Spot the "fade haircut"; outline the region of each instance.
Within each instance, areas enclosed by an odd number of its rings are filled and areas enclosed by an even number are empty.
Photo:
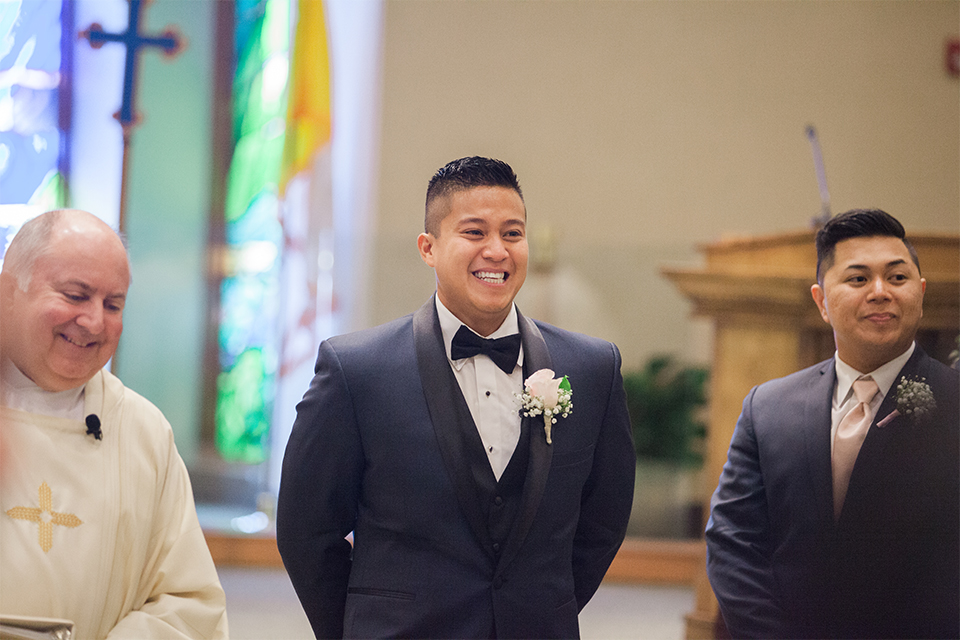
[[[437,200],[458,192],[480,187],[502,187],[515,191],[523,202],[523,194],[517,177],[511,166],[500,160],[476,156],[471,156],[452,161],[437,171],[431,179],[428,186],[426,196],[424,227],[426,233],[439,236],[440,223],[447,213],[445,208],[431,205]]]
[[[838,215],[827,222],[816,234],[817,264],[817,281],[822,285],[825,272],[834,264],[835,248],[838,243],[845,240],[862,237],[894,237],[900,239],[906,247],[914,264],[920,269],[918,256],[913,246],[905,237],[905,230],[901,223],[891,215],[879,209],[854,209]]]
[[[36,262],[48,250],[53,233],[62,223],[66,209],[59,209],[49,211],[33,218],[24,223],[11,241],[3,257],[2,271],[16,278],[18,288],[24,292],[28,291]],[[125,236],[118,233],[118,235],[126,251],[127,245]]]

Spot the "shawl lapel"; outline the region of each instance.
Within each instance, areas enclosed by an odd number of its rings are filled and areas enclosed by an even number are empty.
[[[477,433],[476,427],[446,356],[434,300],[432,296],[413,316],[413,327],[418,369],[424,394],[445,466],[453,484],[462,511],[471,529],[484,548],[492,555],[492,543],[481,506],[475,482],[469,466],[468,444],[462,433]],[[546,444],[540,417],[521,419],[521,429],[530,431],[530,448],[528,466],[519,511],[507,540],[497,568],[498,575],[514,559],[531,527],[545,489],[553,453],[552,447]],[[524,378],[540,368],[552,368],[552,361],[544,339],[533,321],[518,312],[518,322],[524,353]]]
[[[552,459],[553,449],[546,441],[542,426],[542,417],[532,418],[522,417],[521,429],[530,430],[530,447],[527,474],[524,484],[519,511],[508,538],[497,569],[499,575],[515,557],[523,543],[535,517],[545,489]],[[534,322],[518,312],[518,322],[524,356],[523,375],[525,379],[534,372],[542,368],[552,369],[552,360],[542,335]]]
[[[484,548],[492,555],[492,543],[481,507],[476,485],[469,466],[472,458],[466,448],[468,444],[462,434],[477,431],[457,381],[449,365],[442,339],[442,335],[433,295],[414,315],[413,322],[415,347],[418,368],[427,405],[444,463],[455,490],[462,511],[471,529]]]
[[[806,451],[819,520],[829,528],[833,527],[834,519],[833,510],[832,468],[830,439],[832,396],[836,382],[835,361],[833,357],[819,365],[810,381],[806,397],[802,425],[805,430]]]

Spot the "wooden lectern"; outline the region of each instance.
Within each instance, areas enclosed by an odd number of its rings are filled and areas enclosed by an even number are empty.
[[[662,271],[694,305],[694,314],[711,318],[715,326],[703,494],[706,518],[709,514],[709,500],[717,484],[743,400],[752,387],[773,378],[782,377],[832,356],[835,350],[831,328],[822,320],[809,292],[816,272],[815,232],[810,230],[765,237],[726,239],[700,247],[706,259],[705,267],[685,269],[667,268]],[[927,280],[922,323],[917,341],[931,356],[945,361],[960,332],[960,236],[943,234],[909,235],[919,255],[922,276]],[[686,639],[691,640],[725,637],[725,629],[712,591],[707,580],[704,561],[696,578],[696,609],[686,616]]]

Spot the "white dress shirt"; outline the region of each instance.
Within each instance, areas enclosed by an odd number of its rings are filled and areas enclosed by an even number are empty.
[[[506,374],[485,354],[457,360],[451,359],[451,347],[453,338],[463,323],[443,305],[437,296],[436,303],[446,354],[477,428],[493,471],[498,481],[511,458],[519,441],[521,420],[519,412],[520,403],[514,394],[522,392],[523,383],[523,351],[521,347],[517,363],[511,374]],[[495,339],[518,333],[518,318],[516,308],[514,304],[509,314],[500,327],[490,335],[481,337]]]
[[[859,377],[868,375],[877,383],[879,391],[874,397],[869,406],[872,422],[875,417],[880,405],[894,383],[898,374],[915,351],[915,341],[904,353],[871,372],[865,373],[859,372],[840,359],[839,355],[835,353],[835,365],[837,380],[833,395],[831,419],[831,455],[833,450],[833,444],[839,423],[847,413],[857,406],[858,402],[853,392],[853,384]]]

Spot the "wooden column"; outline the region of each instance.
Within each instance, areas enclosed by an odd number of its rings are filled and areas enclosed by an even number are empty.
[[[810,286],[815,282],[816,256],[813,231],[799,231],[774,236],[727,239],[699,247],[706,259],[704,268],[666,269],[662,271],[694,305],[694,314],[713,319],[714,336],[704,482],[705,517],[709,515],[709,501],[719,478],[743,400],[753,386],[791,373],[831,356],[835,350],[831,329],[820,316],[810,294]],[[944,358],[954,346],[960,327],[960,236],[928,234],[910,237],[920,257],[922,274],[928,281],[924,304],[924,315],[918,341],[932,356]],[[696,608],[686,616],[686,637],[690,640],[724,637],[725,631],[703,564],[696,579]]]

